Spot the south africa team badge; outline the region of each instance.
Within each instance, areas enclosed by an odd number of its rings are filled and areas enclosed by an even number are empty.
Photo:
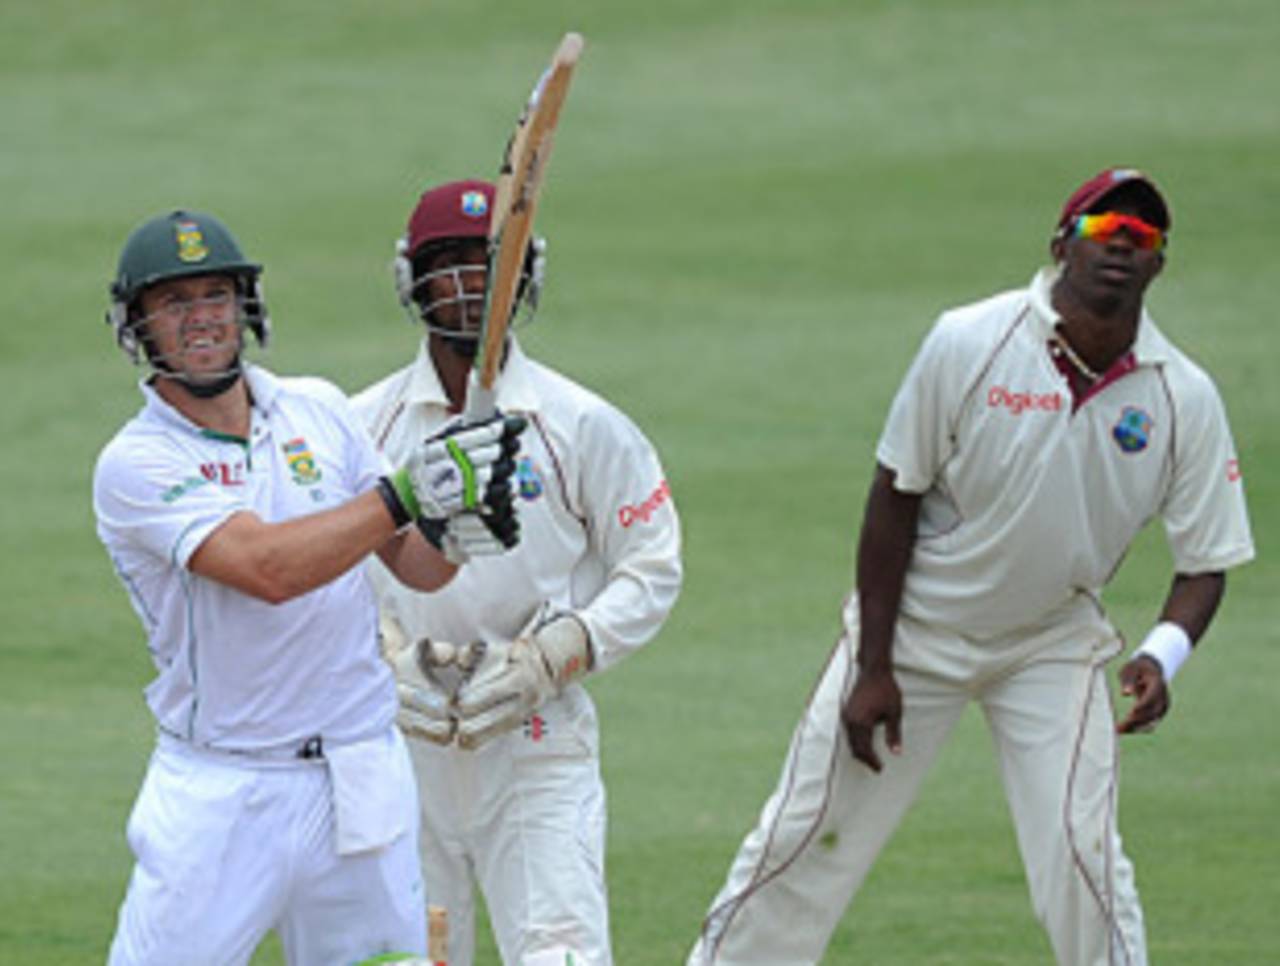
[[[192,220],[180,220],[175,225],[175,231],[177,246],[177,256],[183,263],[194,263],[204,260],[209,254],[209,250],[206,244],[199,223]]]
[[[1125,406],[1120,418],[1112,430],[1113,438],[1124,453],[1137,453],[1146,448],[1149,442],[1153,421],[1149,414],[1137,407]]]
[[[321,472],[317,463],[304,438],[300,437],[283,443],[283,450],[294,482],[300,485],[309,486],[318,482],[321,478]]]

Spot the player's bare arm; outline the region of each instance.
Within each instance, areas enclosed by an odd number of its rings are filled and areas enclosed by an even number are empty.
[[[884,724],[888,748],[895,754],[901,750],[901,695],[892,668],[892,640],[907,567],[914,547],[920,495],[903,493],[894,488],[895,472],[878,463],[868,496],[858,550],[857,579],[861,630],[857,657],[858,678],[842,709],[841,718],[855,757],[877,773],[883,765],[873,746],[875,727]]]
[[[267,523],[250,511],[234,513],[204,541],[190,559],[190,571],[271,603],[282,603],[327,584],[385,546],[396,564],[388,563],[403,581],[408,576],[419,590],[435,590],[447,583],[458,569],[433,550],[415,533],[396,536],[396,526],[376,491],[370,491],[335,509],[278,523]]]
[[[1123,694],[1134,698],[1135,702],[1124,719],[1116,727],[1121,734],[1149,732],[1169,713],[1171,702],[1168,674],[1157,657],[1139,651],[1122,668],[1119,675]],[[1194,575],[1179,574],[1175,576],[1160,616],[1160,623],[1169,623],[1183,630],[1193,645],[1202,636],[1213,618],[1225,592],[1225,574],[1220,571]]]
[[[379,558],[404,586],[417,590],[429,592],[447,584],[457,570],[457,565],[438,549],[426,540],[416,527],[399,531],[375,550]],[[445,572],[441,580],[443,562]]]

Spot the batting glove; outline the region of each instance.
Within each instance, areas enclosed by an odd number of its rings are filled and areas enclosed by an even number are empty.
[[[501,508],[510,497],[515,453],[519,447],[519,436],[527,424],[523,417],[498,415],[474,425],[451,424],[427,439],[406,464],[387,479],[404,512],[404,520],[444,520],[463,512]]]
[[[518,727],[535,710],[551,698],[560,694],[563,688],[586,673],[593,661],[586,627],[575,614],[563,612],[536,621],[531,631],[524,633],[513,642],[505,660],[484,669],[460,687],[455,700],[458,745],[463,748],[475,749],[496,736]]]
[[[488,497],[479,512],[465,512],[444,520],[436,520],[420,517],[416,524],[424,537],[452,563],[460,566],[473,557],[499,555],[519,543],[519,524],[507,477],[505,494]],[[490,484],[490,495],[495,493],[496,477]]]

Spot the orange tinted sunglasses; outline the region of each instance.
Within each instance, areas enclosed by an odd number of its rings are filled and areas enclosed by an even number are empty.
[[[1139,248],[1146,250],[1157,251],[1161,250],[1166,242],[1163,231],[1138,217],[1114,212],[1106,212],[1097,214],[1086,214],[1078,216],[1075,223],[1074,235],[1104,243],[1108,242],[1120,232],[1125,231]]]

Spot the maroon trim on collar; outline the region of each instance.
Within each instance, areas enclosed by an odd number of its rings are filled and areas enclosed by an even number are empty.
[[[1073,366],[1062,352],[1054,353],[1051,341],[1046,346],[1053,364],[1066,377],[1072,396],[1072,412],[1077,411],[1084,402],[1096,395],[1108,386],[1137,369],[1137,360],[1132,350],[1127,351],[1110,366],[1097,382],[1091,382]]]

